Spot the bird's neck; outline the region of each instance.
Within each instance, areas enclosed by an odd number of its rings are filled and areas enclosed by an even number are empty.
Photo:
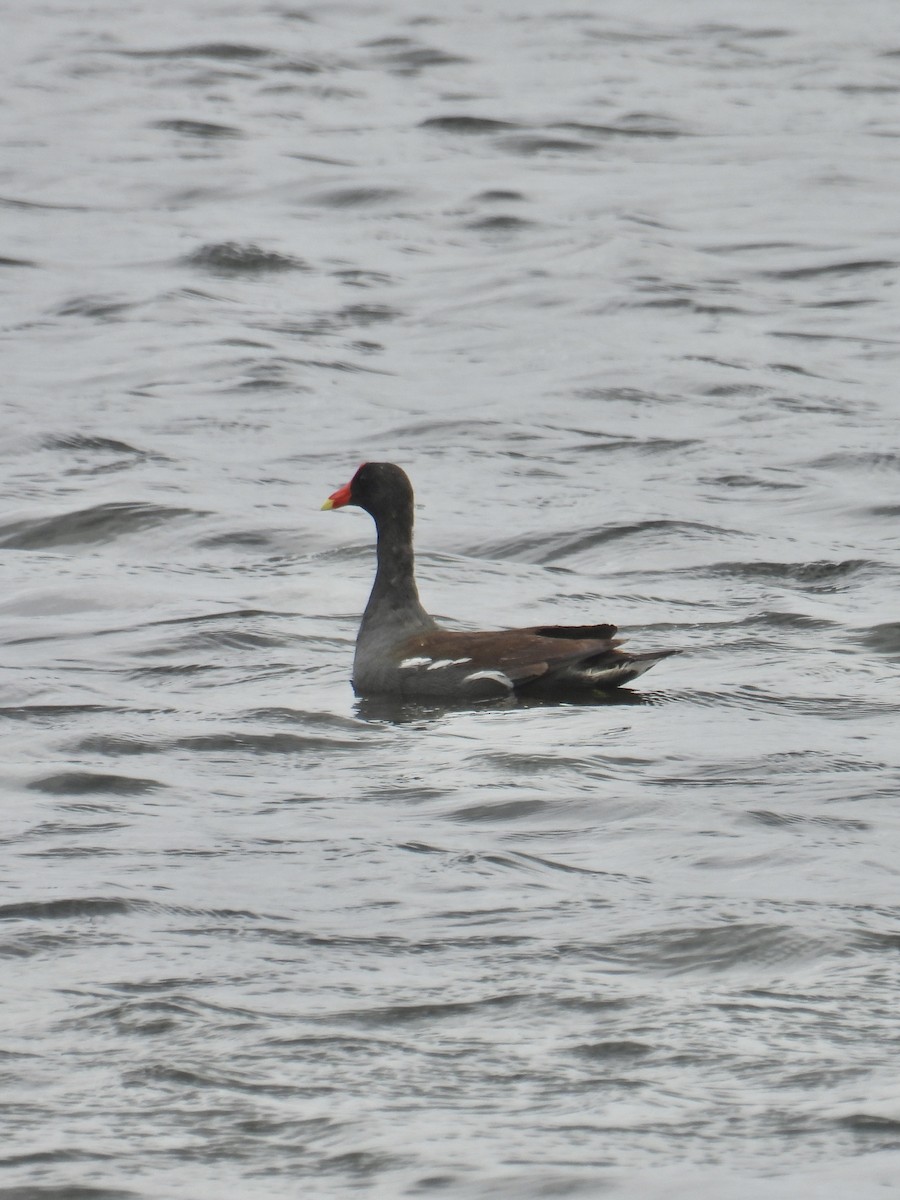
[[[422,607],[415,582],[413,540],[413,514],[411,504],[381,515],[377,523],[377,568],[375,580],[363,618],[362,629],[375,620],[380,627],[389,622],[412,628],[433,627],[435,623]]]

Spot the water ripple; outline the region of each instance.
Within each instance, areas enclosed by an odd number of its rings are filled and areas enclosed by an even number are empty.
[[[97,542],[106,542],[179,519],[196,518],[201,515],[198,511],[185,507],[174,507],[136,501],[132,502],[110,502],[45,518],[22,519],[0,526],[0,544],[12,549],[35,550],[57,547],[85,545]]]

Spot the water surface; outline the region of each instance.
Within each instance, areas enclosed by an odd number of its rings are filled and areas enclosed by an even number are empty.
[[[900,44],[893,4],[686,3],[676,6],[461,3],[441,11],[413,2],[144,5],[6,4],[3,212],[2,616],[4,1129],[0,1194],[47,1198],[541,1196],[879,1197],[896,1185],[900,1136],[897,1041],[899,817],[897,326]],[[372,523],[362,514],[317,511],[365,457],[401,462],[416,483],[420,590],[429,609],[456,627],[616,621],[636,648],[684,647],[615,704],[411,709],[354,700],[348,682],[355,632],[373,572]]]

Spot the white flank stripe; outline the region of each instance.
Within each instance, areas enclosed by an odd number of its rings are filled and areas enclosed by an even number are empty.
[[[431,663],[431,659],[427,657],[412,657],[402,661],[399,665],[401,669],[413,669],[426,666]]]
[[[433,662],[428,666],[427,670],[433,670],[450,666],[462,665],[471,661],[469,657],[460,658],[451,660],[437,660]]]
[[[513,687],[512,682],[507,675],[498,670],[482,670],[467,675],[464,679],[464,683],[474,682],[482,679],[494,681],[510,689]]]

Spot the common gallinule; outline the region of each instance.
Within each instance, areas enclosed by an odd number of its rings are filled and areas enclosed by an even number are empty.
[[[507,696],[514,692],[610,689],[628,683],[677,650],[632,654],[619,650],[615,625],[547,626],[484,632],[450,631],[439,626],[420,604],[414,573],[413,534],[413,489],[405,472],[393,463],[363,463],[349,483],[333,493],[323,505],[324,510],[357,505],[374,517],[377,533],[377,573],[357,637],[352,682],[357,695],[461,701]]]

